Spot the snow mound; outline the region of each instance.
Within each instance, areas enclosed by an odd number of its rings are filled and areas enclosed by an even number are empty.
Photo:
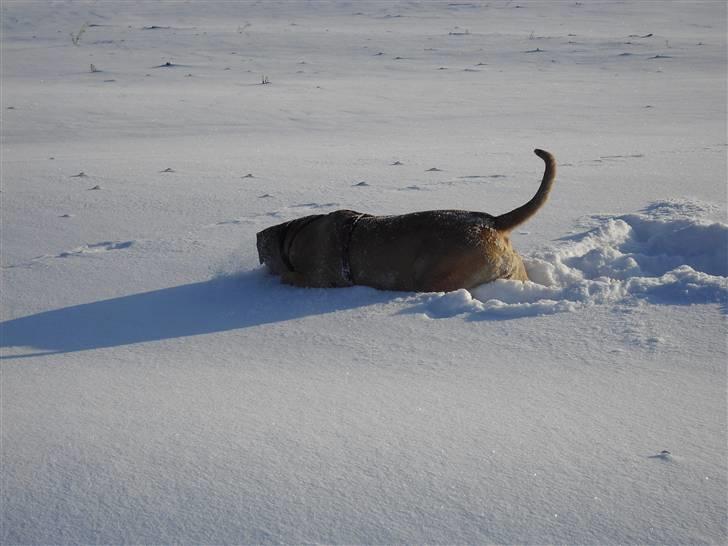
[[[638,213],[616,216],[592,216],[593,228],[580,234],[566,238],[556,248],[544,250],[523,258],[531,280],[527,282],[500,280],[477,287],[470,294],[463,290],[450,293],[424,296],[423,304],[426,314],[433,317],[453,316],[464,313],[480,313],[505,317],[521,317],[575,310],[585,306],[626,302],[642,299],[655,303],[683,304],[706,303],[725,303],[728,299],[728,224],[701,219],[709,211],[699,203],[688,201],[660,201],[650,205]]]

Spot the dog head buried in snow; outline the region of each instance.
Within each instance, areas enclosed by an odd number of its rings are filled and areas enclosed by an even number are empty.
[[[376,216],[348,210],[340,210],[325,214],[307,216],[270,227],[257,234],[257,245],[260,263],[267,265],[271,273],[281,276],[283,282],[304,287],[334,287],[362,285],[388,290],[433,292],[470,288],[499,279],[529,280],[522,259],[512,247],[509,237],[510,232],[533,216],[546,202],[554,181],[556,170],[555,158],[548,152],[536,148],[535,152],[545,163],[545,171],[537,192],[527,203],[498,217],[482,212],[455,210],[433,210],[393,216]]]

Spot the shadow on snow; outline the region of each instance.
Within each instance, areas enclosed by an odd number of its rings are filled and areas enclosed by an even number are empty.
[[[25,357],[65,353],[221,332],[366,306],[393,300],[402,294],[361,287],[342,289],[302,289],[281,285],[277,278],[269,276],[261,269],[232,276],[215,278],[208,281],[183,285],[52,310],[0,323],[0,346],[6,354],[0,358],[7,360]],[[8,355],[6,350],[10,347],[31,347],[35,352]]]

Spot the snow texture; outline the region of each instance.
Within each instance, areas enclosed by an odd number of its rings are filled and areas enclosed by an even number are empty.
[[[727,380],[726,5],[723,1],[647,2],[506,0],[422,1],[109,2],[8,0],[0,3],[1,46],[0,341],[0,543],[9,544],[724,544],[728,531]],[[504,281],[450,293],[383,292],[370,288],[300,289],[284,285],[258,265],[254,234],[278,222],[344,208],[383,216],[432,209],[464,209],[499,215],[525,203],[538,188],[544,166],[531,150],[548,149],[559,162],[556,182],[546,207],[510,235],[532,278],[528,284]]]
[[[728,224],[708,221],[683,214],[685,210],[700,210],[700,204],[685,202],[655,202],[640,213],[612,217],[596,216],[599,226],[587,232],[567,237],[567,242],[556,248],[537,252],[525,259],[530,282],[499,280],[476,288],[471,296],[465,289],[435,297],[424,295],[425,312],[431,316],[446,317],[465,313],[517,317],[576,310],[588,305],[625,303],[640,298],[657,303],[687,304],[716,303],[725,308],[728,303]]]

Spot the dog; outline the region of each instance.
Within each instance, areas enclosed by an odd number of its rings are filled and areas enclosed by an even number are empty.
[[[365,285],[384,290],[431,292],[450,291],[463,288],[467,289],[499,279],[529,280],[522,259],[512,247],[509,237],[510,232],[533,216],[547,202],[556,174],[555,158],[547,151],[537,149],[533,152],[545,162],[545,171],[537,192],[527,203],[498,217],[486,213],[460,210],[432,210],[392,216],[378,216],[347,210],[307,216],[270,227],[256,234],[260,264],[265,264],[271,273],[280,276],[283,282],[301,287],[338,287]]]

